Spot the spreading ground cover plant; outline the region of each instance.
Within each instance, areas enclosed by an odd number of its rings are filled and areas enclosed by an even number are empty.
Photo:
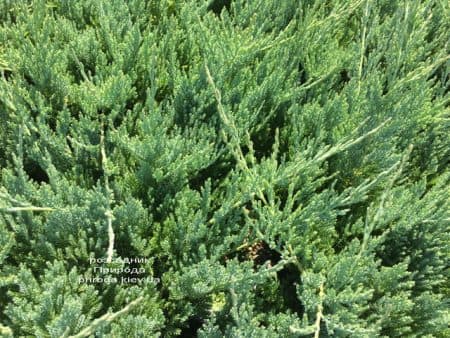
[[[0,336],[14,337],[448,337],[450,236],[449,5],[444,1],[334,0],[330,1],[296,0],[158,0],[0,1]]]

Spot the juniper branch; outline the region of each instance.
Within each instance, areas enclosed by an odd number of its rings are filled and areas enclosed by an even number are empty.
[[[384,191],[381,197],[380,202],[375,215],[371,222],[369,223],[367,215],[365,222],[365,228],[363,240],[359,254],[359,257],[363,253],[366,248],[369,238],[375,226],[381,217],[384,211],[384,207],[388,194],[392,189],[393,185],[400,175],[403,169],[403,167],[409,157],[412,150],[412,146],[411,144],[406,153],[400,161],[396,163],[393,167],[398,167],[398,170],[394,174],[391,179],[388,185]]]
[[[385,120],[385,121],[375,128],[371,130],[365,134],[355,139],[351,139],[346,142],[337,145],[330,148],[326,151],[318,154],[317,155],[314,159],[315,162],[322,162],[332,156],[338,153],[346,150],[354,145],[355,145],[377,132],[388,123],[391,119],[392,118],[389,118]]]
[[[0,208],[2,211],[11,213],[25,211],[39,212],[42,211],[53,211],[56,209],[45,207],[38,207],[30,206],[28,207],[16,207],[4,208]]]
[[[358,88],[357,93],[359,94],[360,93],[362,77],[362,72],[364,61],[364,55],[366,47],[366,39],[367,23],[367,19],[369,12],[369,0],[366,1],[366,6],[363,19],[363,28],[361,36],[360,59],[359,63],[358,76]]]
[[[109,186],[109,173],[107,169],[107,160],[105,148],[104,133],[103,127],[102,125],[100,139],[100,143],[102,162],[102,168],[104,173],[105,187],[107,194],[107,210],[105,211],[105,215],[107,219],[108,232],[109,244],[107,252],[107,263],[111,263],[114,251],[114,244],[115,236],[114,231],[112,226],[113,216],[110,203],[111,203],[111,198],[112,192]]]
[[[209,68],[205,62],[205,68],[207,76],[208,81],[214,91],[215,97],[217,102],[217,106],[220,118],[231,135],[233,144],[227,142],[226,134],[222,134],[225,141],[229,146],[238,163],[238,164],[241,169],[252,177],[254,177],[253,172],[249,168],[246,161],[240,146],[239,133],[237,128],[232,117],[227,114],[222,104],[222,98],[221,94],[214,81],[211,75]],[[261,189],[257,188],[257,193],[259,198],[267,205],[267,202]]]
[[[70,338],[80,338],[87,337],[95,333],[95,330],[100,326],[104,324],[109,324],[118,317],[130,311],[134,307],[140,303],[140,302],[145,298],[141,296],[131,302],[126,306],[122,309],[116,312],[112,313],[107,313],[99,318],[94,320],[89,326],[85,328],[77,334],[69,337]]]
[[[314,338],[319,338],[320,332],[320,326],[323,315],[323,299],[325,295],[324,292],[324,287],[323,282],[320,286],[319,291],[319,303],[317,307],[317,312],[316,316],[315,327]]]
[[[52,211],[56,210],[56,209],[48,207],[37,207],[30,204],[19,201],[10,196],[8,192],[4,191],[0,191],[0,199],[8,200],[10,202],[8,203],[16,204],[19,206],[4,207],[0,207],[0,211],[9,212],[11,213],[25,211],[37,211],[35,212],[44,211]]]

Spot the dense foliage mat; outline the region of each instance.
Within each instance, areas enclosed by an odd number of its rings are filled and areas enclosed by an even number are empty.
[[[0,0],[0,335],[7,337],[386,337],[449,337],[450,186],[449,43],[450,10],[447,1],[335,0],[230,0],[226,1],[184,0],[47,0],[22,1]]]

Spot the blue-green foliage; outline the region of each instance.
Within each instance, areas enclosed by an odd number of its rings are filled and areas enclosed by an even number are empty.
[[[232,337],[449,337],[450,204],[449,52],[448,40],[450,7],[445,1],[335,0],[331,1],[193,0],[178,1],[118,0],[47,0],[20,1],[0,0],[0,303],[0,335],[48,337],[169,337],[173,336]],[[152,283],[94,282],[94,278],[154,278]],[[109,245],[113,244],[113,262],[105,262]]]

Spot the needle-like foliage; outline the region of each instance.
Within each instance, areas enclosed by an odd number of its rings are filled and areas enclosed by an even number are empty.
[[[449,337],[450,186],[449,55],[450,8],[446,1],[366,0],[159,0],[36,0],[22,1],[0,0],[0,337]]]

